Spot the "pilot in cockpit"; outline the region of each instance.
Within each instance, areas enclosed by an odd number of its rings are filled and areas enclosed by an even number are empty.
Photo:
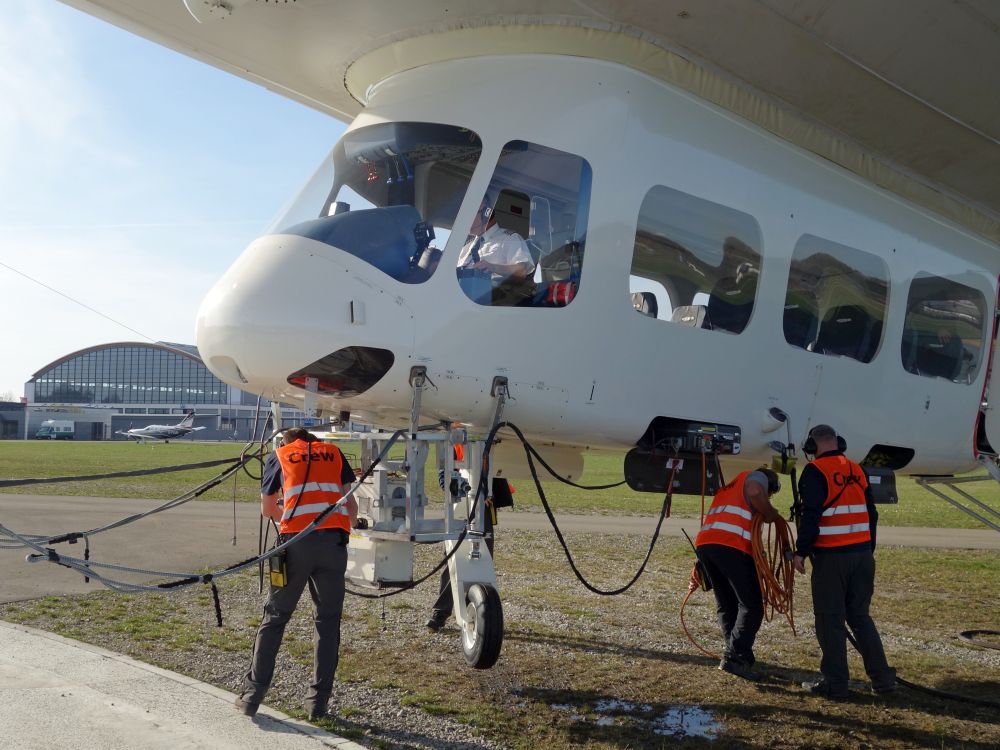
[[[490,193],[485,196],[472,226],[470,236],[458,257],[459,275],[463,280],[463,286],[478,303],[504,306],[514,306],[533,296],[535,286],[532,277],[535,264],[524,238],[514,231],[498,226],[496,208],[503,196],[502,191],[494,201]],[[465,281],[476,276],[489,280],[491,293],[489,298],[473,292],[474,286]]]

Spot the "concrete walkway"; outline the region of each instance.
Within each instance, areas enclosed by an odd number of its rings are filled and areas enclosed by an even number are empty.
[[[290,750],[319,750],[326,748],[365,750],[362,746],[263,706],[253,720],[238,713],[233,705],[236,696],[218,688],[93,646],[37,630],[0,621],[0,747],[21,750],[160,750],[274,750],[275,746]]]

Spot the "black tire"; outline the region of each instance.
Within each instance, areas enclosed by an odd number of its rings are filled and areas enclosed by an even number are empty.
[[[469,622],[462,630],[462,640],[463,652],[468,664],[476,669],[489,669],[495,664],[499,657],[503,640],[504,627],[502,605],[497,591],[487,584],[473,584],[469,590],[466,616]]]

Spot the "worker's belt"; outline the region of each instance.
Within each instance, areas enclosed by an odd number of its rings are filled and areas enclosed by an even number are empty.
[[[328,528],[329,529],[320,529],[313,531],[310,535],[324,538],[333,543],[343,546],[347,545],[349,539],[349,535],[345,530]],[[278,534],[277,539],[278,545],[283,544],[296,536],[296,532],[287,534]]]

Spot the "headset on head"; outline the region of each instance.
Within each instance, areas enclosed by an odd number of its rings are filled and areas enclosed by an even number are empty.
[[[781,485],[780,480],[776,472],[765,466],[761,466],[757,470],[766,476],[768,484],[767,489],[769,495],[777,494],[781,489]]]
[[[812,456],[816,456],[817,446],[812,432],[817,428],[813,427],[809,432],[802,446],[803,453]],[[837,450],[842,453],[847,451],[847,447],[846,440],[838,434],[836,437],[837,443]]]
[[[479,212],[479,216],[483,225],[487,224],[494,212],[499,196],[499,190],[491,186],[486,191],[481,202]]]

